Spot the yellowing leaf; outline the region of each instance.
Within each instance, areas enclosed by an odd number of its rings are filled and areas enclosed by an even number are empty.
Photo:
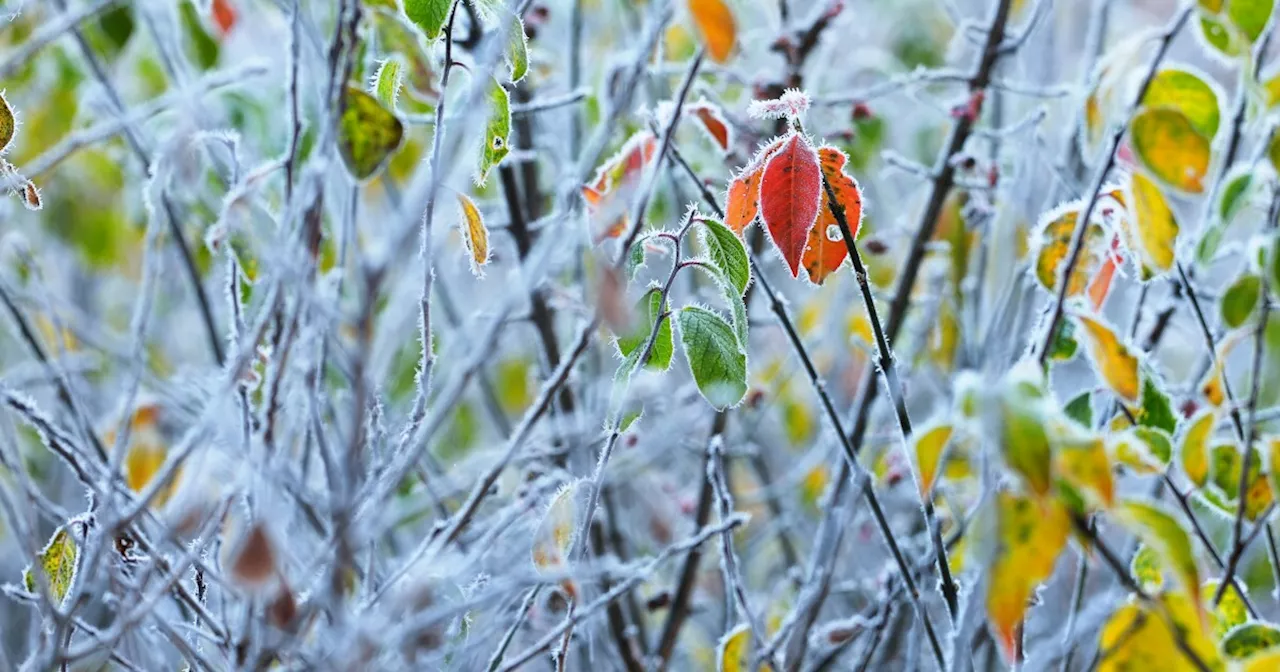
[[[1114,509],[1115,514],[1143,543],[1152,548],[1168,569],[1176,576],[1181,587],[1194,593],[1199,590],[1200,584],[1198,567],[1190,539],[1186,531],[1174,517],[1155,504],[1127,500]]]
[[[1238,590],[1233,586],[1228,586],[1223,593],[1221,602],[1208,613],[1212,636],[1216,639],[1221,639],[1226,632],[1248,620],[1249,614]],[[1216,580],[1205,581],[1201,591],[1201,599],[1202,603],[1211,605],[1220,583]]]
[[[1199,194],[1203,192],[1211,155],[1210,140],[1198,132],[1187,117],[1180,111],[1168,108],[1143,109],[1133,120],[1130,131],[1133,149],[1147,170],[1166,183],[1184,192]]]
[[[1015,647],[1015,632],[1027,609],[1027,605],[1037,587],[1050,575],[1060,553],[1067,541],[1070,524],[1066,511],[1054,500],[1039,501],[1003,490],[997,497],[997,518],[999,530],[999,546],[996,558],[989,571],[990,581],[987,597],[988,618],[1007,659],[1011,660]]]
[[[341,100],[338,140],[339,152],[348,170],[356,180],[363,181],[373,177],[400,145],[404,135],[402,122],[373,96],[357,87],[348,86]]]
[[[1174,215],[1158,185],[1140,173],[1133,173],[1130,184],[1128,203],[1132,204],[1132,217],[1124,217],[1127,246],[1140,256],[1143,279],[1153,277],[1155,271],[1166,272],[1173,267],[1176,243],[1179,227]]]
[[[830,478],[829,471],[825,464],[819,464],[810,470],[801,482],[801,500],[804,504],[812,509],[817,509],[820,499],[825,491]]]
[[[710,57],[717,63],[724,63],[728,61],[733,51],[736,40],[736,24],[732,13],[724,0],[688,0],[688,9]]]
[[[1036,239],[1036,257],[1035,276],[1044,288],[1051,292],[1057,291],[1063,267],[1070,248],[1070,241],[1085,203],[1071,202],[1042,215]],[[1105,233],[1102,227],[1096,221],[1090,223],[1086,231],[1080,256],[1072,272],[1068,286],[1067,297],[1076,296],[1085,291],[1090,281],[1100,269],[1107,255]]]
[[[939,466],[942,462],[953,432],[953,426],[947,422],[917,433],[912,438],[913,450],[919,474],[917,484],[922,497],[926,499],[930,498],[938,471]]]
[[[1217,668],[1218,656],[1213,643],[1205,636],[1199,624],[1195,606],[1182,593],[1166,593],[1158,598],[1161,608],[1151,611],[1136,603],[1126,604],[1113,613],[1101,631],[1099,645],[1101,655],[1097,672],[1131,672],[1139,670],[1159,670],[1163,672],[1195,672],[1200,670],[1180,649],[1171,626],[1178,629],[1195,655],[1212,669]]]
[[[470,256],[472,273],[478,277],[484,277],[483,266],[487,265],[490,257],[489,250],[488,231],[485,225],[480,212],[474,202],[464,194],[458,192],[457,196],[462,217],[460,229],[462,233],[463,239]]]
[[[1150,546],[1140,545],[1130,564],[1130,571],[1132,576],[1145,591],[1152,592],[1158,591],[1163,588],[1164,582],[1162,564],[1156,553]]]
[[[1206,484],[1209,474],[1209,451],[1208,442],[1216,422],[1216,413],[1211,409],[1205,409],[1191,419],[1185,426],[1179,444],[1179,461],[1185,475],[1198,489]]]
[[[1048,495],[1051,489],[1051,443],[1046,425],[1049,410],[1045,401],[1046,396],[1043,375],[1033,367],[1015,369],[1006,376],[999,399],[999,439],[1001,452],[1007,465],[1020,476],[1032,493],[1038,497]]]
[[[1055,473],[1091,500],[1094,505],[1108,508],[1113,504],[1115,492],[1110,460],[1103,439],[1092,437],[1082,441],[1066,441],[1061,443],[1053,456]]]
[[[1153,79],[1142,102],[1145,107],[1152,108],[1168,107],[1182,112],[1194,128],[1204,137],[1212,139],[1219,129],[1220,117],[1219,99],[1216,91],[1203,77],[1192,71],[1184,68],[1164,68]]]
[[[532,551],[532,558],[535,569],[540,572],[563,567],[568,562],[568,555],[577,530],[577,512],[575,498],[579,484],[575,482],[564,486],[555,494],[535,533]]]
[[[745,672],[748,668],[751,630],[748,624],[743,623],[738,625],[721,638],[718,646],[717,665],[717,672]]]
[[[44,547],[38,554],[36,559],[40,570],[46,577],[54,605],[60,606],[75,579],[78,547],[65,525],[57,529]],[[32,570],[29,566],[23,573],[24,587],[31,592],[39,591],[37,580],[32,574]]]
[[[1268,436],[1263,439],[1263,449],[1262,453],[1266,461],[1265,465],[1267,476],[1273,492],[1273,497],[1280,501],[1280,465],[1280,437],[1274,436]]]
[[[1122,400],[1134,403],[1139,401],[1140,387],[1139,360],[1112,328],[1096,319],[1082,315],[1077,315],[1076,319],[1082,327],[1094,365],[1101,377],[1111,390]]]

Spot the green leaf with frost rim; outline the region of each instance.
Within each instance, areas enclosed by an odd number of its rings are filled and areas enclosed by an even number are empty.
[[[750,266],[746,249],[741,239],[720,221],[712,219],[703,219],[702,241],[711,262],[721,270],[731,285],[740,295],[745,292],[751,277]]]
[[[617,345],[621,354],[628,358],[640,356],[653,331],[653,325],[660,315],[662,300],[661,292],[655,288],[649,291],[639,302],[635,308],[635,328],[628,334],[617,338]],[[666,317],[662,319],[646,364],[647,368],[664,371],[668,369],[672,360],[674,349],[670,318]]]
[[[679,327],[681,342],[693,376],[700,392],[713,407],[720,410],[736,405],[745,395],[747,388],[747,359],[739,344],[733,329],[718,313],[696,306],[682,308],[679,314]]]

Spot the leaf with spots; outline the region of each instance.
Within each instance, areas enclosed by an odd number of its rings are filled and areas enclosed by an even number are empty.
[[[1015,635],[1037,587],[1050,576],[1060,554],[1067,542],[1070,525],[1067,513],[1055,500],[1039,500],[1005,491],[996,494],[996,514],[999,538],[995,559],[988,573],[987,609],[989,622],[1007,660],[1012,660],[1016,646]]]
[[[16,132],[16,120],[14,112],[3,93],[4,92],[0,92],[0,154],[5,153],[12,142]]]
[[[822,174],[817,154],[802,135],[793,133],[765,163],[760,188],[760,214],[774,244],[782,255],[794,277],[798,277],[801,258],[808,243],[809,233],[817,221],[822,190]]]
[[[696,306],[687,306],[680,311],[678,320],[681,342],[692,373],[700,393],[714,407],[719,410],[734,406],[742,400],[747,388],[747,359],[733,328],[718,313]]]
[[[1184,67],[1168,67],[1160,70],[1152,80],[1142,101],[1143,107],[1154,108],[1168,107],[1182,112],[1195,129],[1203,136],[1211,139],[1218,133],[1221,115],[1218,95],[1214,87],[1203,76]]]
[[[1195,593],[1200,588],[1199,571],[1190,537],[1175,517],[1156,504],[1137,501],[1124,501],[1113,510],[1117,518],[1145,544],[1153,549],[1164,565],[1177,579],[1182,589]]]
[[[847,246],[824,189],[817,223],[810,231],[802,261],[811,282],[820,285],[845,262],[849,255]],[[841,150],[831,147],[823,147],[818,150],[823,178],[832,190],[852,236],[856,239],[862,221],[862,201],[860,189],[856,181],[843,171],[848,158]]]
[[[741,623],[726,633],[721,639],[717,648],[717,672],[745,672],[750,669],[749,664],[749,655],[751,647],[751,632],[749,624]]]
[[[1074,490],[1083,495],[1091,506],[1099,508],[1109,508],[1115,501],[1115,484],[1112,476],[1110,459],[1103,439],[1095,437],[1060,441],[1053,455],[1053,471]]]
[[[54,606],[60,606],[75,581],[78,547],[66,524],[56,530],[36,558],[36,565],[46,578]],[[23,571],[23,584],[27,591],[35,592],[39,590],[36,577],[32,574],[33,568],[29,567]]]
[[[1146,169],[1166,184],[1186,193],[1197,194],[1204,192],[1204,180],[1208,171],[1211,153],[1210,140],[1199,133],[1188,118],[1180,111],[1168,108],[1143,109],[1133,120],[1130,131],[1133,150]]]
[[[1273,624],[1261,622],[1254,622],[1239,625],[1227,632],[1220,643],[1223,653],[1227,658],[1235,660],[1245,660],[1257,654],[1271,649],[1280,646],[1280,628]]]
[[[490,78],[489,82],[488,101],[489,115],[485,130],[484,143],[475,181],[480,186],[486,183],[489,172],[500,163],[509,153],[509,138],[511,130],[511,118],[509,96],[505,88],[495,79]]]
[[[373,96],[357,87],[347,87],[342,97],[338,136],[339,152],[350,174],[358,181],[364,181],[373,177],[399,147],[404,135],[404,129],[400,120]]]
[[[1035,277],[1046,290],[1056,293],[1070,248],[1071,237],[1085,204],[1077,201],[1055,208],[1042,216],[1037,235]],[[1079,296],[1085,292],[1090,282],[1100,271],[1108,255],[1106,235],[1101,225],[1094,220],[1087,228],[1080,256],[1072,272],[1068,286],[1067,297]]]

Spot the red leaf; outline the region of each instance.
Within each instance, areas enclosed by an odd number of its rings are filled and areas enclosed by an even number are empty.
[[[844,241],[835,218],[826,202],[824,193],[817,223],[809,233],[807,245],[802,261],[811,282],[821,285],[829,275],[835,272],[848,257],[848,248]],[[855,238],[860,227],[862,206],[860,190],[855,180],[842,171],[848,159],[841,150],[831,147],[823,147],[818,150],[823,177],[832,188],[838,204],[843,207],[845,219],[851,233]]]
[[[817,221],[822,187],[822,172],[819,166],[817,153],[800,134],[792,134],[781,149],[771,156],[765,164],[761,181],[761,196],[760,203],[761,217],[775,245],[783,255],[794,277],[798,277],[801,258],[807,244],[809,233]]]

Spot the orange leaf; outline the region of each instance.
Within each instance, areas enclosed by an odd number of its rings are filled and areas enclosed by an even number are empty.
[[[798,276],[800,261],[808,241],[809,233],[817,221],[822,187],[822,172],[819,166],[817,153],[800,134],[792,134],[780,150],[771,156],[765,164],[761,180],[760,205],[761,217],[775,245],[783,255],[794,278]]]
[[[732,53],[736,39],[736,27],[734,18],[730,10],[723,0],[689,0],[688,5],[690,13],[711,58],[718,63],[725,63]]]
[[[829,275],[836,271],[848,256],[848,250],[831,209],[826,206],[824,193],[817,223],[809,233],[807,245],[802,261],[812,283],[821,285]],[[835,193],[837,202],[843,209],[846,222],[855,239],[861,222],[862,201],[859,188],[855,180],[842,171],[848,157],[840,150],[832,147],[823,147],[818,150],[823,177]]]
[[[732,131],[719,108],[713,104],[705,101],[701,101],[689,106],[689,110],[701,124],[702,128],[706,131],[722,152],[728,153],[732,142]]]
[[[213,21],[221,35],[224,36],[228,34],[237,22],[237,13],[229,0],[213,0],[211,10]]]
[[[755,220],[758,214],[760,183],[765,162],[782,146],[783,140],[779,139],[762,149],[755,157],[730,184],[725,209],[726,215],[724,224],[740,236],[745,228]]]
[[[1100,311],[1103,304],[1109,292],[1118,265],[1114,257],[1108,256],[1098,273],[1092,281],[1088,289],[1088,293],[1091,304],[1095,311]]]
[[[600,166],[590,183],[582,188],[582,194],[592,217],[593,238],[597,243],[607,238],[616,237],[628,228],[627,210],[645,169],[655,156],[658,144],[655,136],[646,130],[631,136],[620,151]]]

